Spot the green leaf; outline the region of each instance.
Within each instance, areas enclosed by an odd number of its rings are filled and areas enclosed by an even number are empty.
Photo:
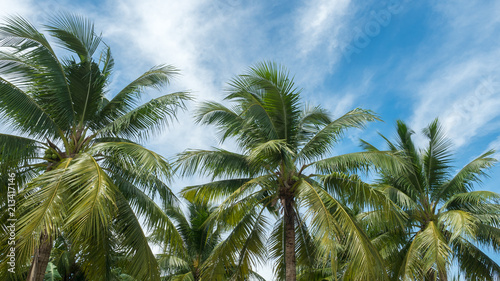
[[[58,281],[63,279],[57,270],[57,268],[53,263],[49,262],[47,266],[46,272],[44,277],[44,281]]]

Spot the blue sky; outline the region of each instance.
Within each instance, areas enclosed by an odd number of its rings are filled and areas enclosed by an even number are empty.
[[[199,100],[222,100],[225,83],[232,77],[245,71],[249,65],[265,60],[274,60],[288,67],[299,86],[303,88],[303,100],[312,105],[320,104],[337,116],[358,106],[376,111],[385,122],[372,123],[364,131],[351,131],[334,152],[341,153],[359,150],[358,139],[362,138],[380,146],[381,142],[377,132],[393,137],[395,120],[403,119],[417,132],[435,118],[439,117],[457,152],[457,169],[488,149],[500,147],[500,1],[422,1],[410,0],[376,1],[325,0],[295,1],[187,0],[183,1],[125,0],[88,1],[18,0],[0,0],[0,15],[19,14],[38,24],[42,24],[53,11],[69,11],[84,14],[95,21],[97,30],[102,31],[105,40],[114,52],[117,69],[111,89],[117,90],[152,66],[163,63],[172,64],[183,72],[166,91],[191,90]],[[147,145],[169,158],[187,148],[205,148],[218,145],[213,130],[194,125],[189,112],[179,116],[179,122],[163,133],[150,139]],[[491,170],[492,178],[484,182],[483,188],[499,192],[500,165]],[[184,179],[174,182],[174,191],[200,179]],[[157,97],[161,92],[147,92],[146,99]],[[194,109],[197,103],[190,103],[189,108]]]

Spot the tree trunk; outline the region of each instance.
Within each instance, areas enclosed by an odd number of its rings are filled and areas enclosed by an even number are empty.
[[[284,211],[285,233],[285,281],[296,281],[296,267],[295,244],[295,217],[294,202],[293,197],[290,196],[284,200]]]
[[[27,281],[43,281],[49,260],[52,247],[52,240],[47,234],[45,229],[40,236],[40,245],[35,251],[33,259],[30,270],[28,276]]]

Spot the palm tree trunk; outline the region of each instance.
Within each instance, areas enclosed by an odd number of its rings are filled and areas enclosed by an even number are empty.
[[[293,197],[290,196],[284,200],[284,211],[285,233],[285,280],[290,281],[296,281],[296,267],[295,244],[295,213],[293,201]]]
[[[27,281],[43,281],[49,260],[52,247],[52,240],[47,234],[45,229],[40,236],[40,243],[39,247],[35,251],[33,259],[30,270],[28,276]]]

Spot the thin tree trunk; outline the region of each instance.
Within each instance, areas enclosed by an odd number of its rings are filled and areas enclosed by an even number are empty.
[[[293,198],[294,197],[289,197],[284,199],[285,203],[284,210],[285,232],[285,281],[296,281],[296,267],[295,244],[295,214]]]
[[[52,247],[52,240],[47,234],[45,229],[40,236],[40,242],[39,246],[35,251],[33,259],[30,270],[28,276],[27,281],[43,281],[49,260]]]

